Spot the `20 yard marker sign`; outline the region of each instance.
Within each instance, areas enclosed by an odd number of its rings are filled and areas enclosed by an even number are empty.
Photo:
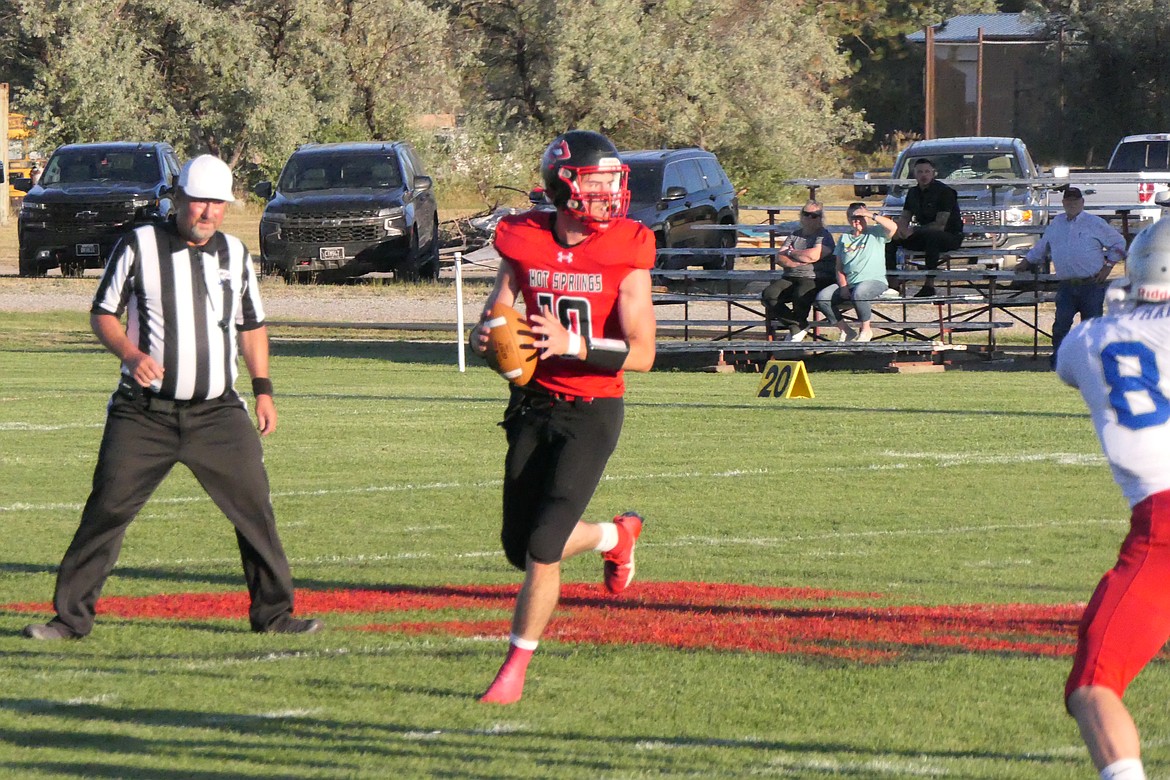
[[[815,398],[803,361],[787,361],[769,360],[765,365],[760,384],[757,390],[757,398]]]

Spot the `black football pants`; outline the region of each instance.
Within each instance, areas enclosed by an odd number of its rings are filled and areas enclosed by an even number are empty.
[[[80,524],[59,568],[54,601],[58,622],[80,637],[89,633],[93,626],[97,599],[117,560],[128,525],[177,462],[188,467],[212,499],[234,525],[251,603],[249,615],[252,630],[262,631],[280,624],[293,610],[293,587],[288,562],[277,534],[260,441],[241,400],[232,392],[224,397],[169,409],[167,403],[143,398],[130,399],[116,393],[111,400],[90,494],[83,511]]]
[[[587,507],[603,475],[607,461],[617,445],[624,417],[624,404],[622,398],[600,398],[590,401],[564,401],[531,396],[519,388],[513,388],[512,397],[503,422],[509,447],[506,455],[503,500],[502,546],[509,562],[518,569],[525,570],[527,556],[539,563],[554,563],[560,561],[565,544]]]
[[[896,266],[896,253],[899,246],[910,250],[923,252],[924,267],[928,270],[935,270],[939,266],[941,253],[958,249],[962,245],[963,236],[936,229],[919,230],[905,239],[892,240],[887,243],[885,249],[887,270],[893,270]]]

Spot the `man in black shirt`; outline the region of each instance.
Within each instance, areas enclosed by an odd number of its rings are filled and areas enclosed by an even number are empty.
[[[897,219],[898,231],[893,240],[886,245],[886,264],[889,271],[895,268],[898,247],[923,252],[925,267],[929,272],[938,268],[941,253],[958,249],[964,237],[956,190],[936,180],[937,171],[931,159],[922,158],[915,161],[912,171],[917,184],[908,191],[901,214]],[[929,297],[935,295],[932,275],[926,275],[924,284],[915,297]]]
[[[293,618],[293,586],[288,562],[278,536],[259,436],[251,424],[246,404],[234,390],[238,349],[252,378],[256,422],[261,436],[271,433],[277,425],[264,312],[250,254],[238,238],[219,232],[227,202],[233,200],[231,171],[225,163],[209,154],[191,160],[180,173],[173,221],[141,226],[121,240],[111,254],[91,307],[91,326],[102,345],[121,360],[121,380],[110,400],[91,491],[78,528],[58,570],[54,606],[57,615],[49,623],[27,625],[23,635],[36,640],[81,639],[92,631],[99,594],[117,559],[127,527],[175,464],[185,464],[234,526],[251,603],[249,618],[253,632],[314,633],[322,627],[319,620]]]

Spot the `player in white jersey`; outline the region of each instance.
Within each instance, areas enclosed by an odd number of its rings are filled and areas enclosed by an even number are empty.
[[[1131,506],[1131,529],[1122,545],[1117,564],[1101,580],[1081,619],[1074,665],[1065,688],[1066,707],[1077,723],[1102,780],[1145,780],[1137,729],[1122,699],[1128,685],[1170,638],[1170,218],[1145,229],[1134,241],[1127,260],[1127,277],[1110,289],[1110,307],[1106,316],[1080,322],[1062,343],[1057,354],[1056,370],[1061,379],[1079,390],[1089,408],[1100,442],[1117,481]]]

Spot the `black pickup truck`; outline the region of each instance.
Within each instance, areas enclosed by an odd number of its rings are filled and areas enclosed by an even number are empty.
[[[20,276],[44,276],[49,269],[59,267],[63,276],[81,276],[86,268],[102,268],[115,243],[123,233],[148,220],[166,216],[172,208],[171,197],[181,165],[171,145],[159,142],[111,142],[63,145],[52,153],[36,186],[27,178],[14,185],[26,192],[18,217],[19,269]]]
[[[302,145],[289,157],[275,186],[270,182],[260,182],[253,191],[268,201],[260,221],[261,268],[265,273],[282,275],[290,282],[327,278],[342,279],[376,271],[393,271],[396,278],[409,280],[432,279],[439,277],[439,242],[437,205],[432,181],[412,147],[404,142],[356,142]]]

